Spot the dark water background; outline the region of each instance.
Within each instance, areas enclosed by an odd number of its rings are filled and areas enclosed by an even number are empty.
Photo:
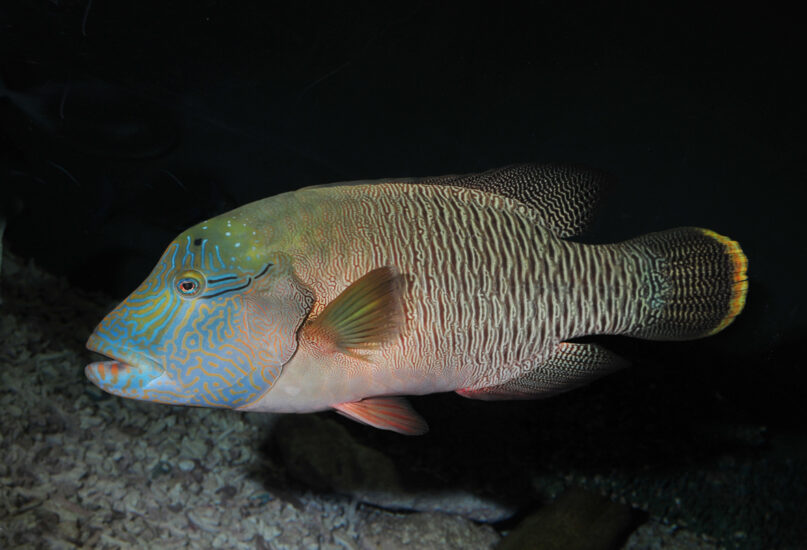
[[[755,9],[616,3],[596,5],[538,2],[527,8],[471,1],[451,6],[430,3],[302,2],[145,1],[5,0],[0,8],[0,74],[7,92],[0,102],[0,205],[8,218],[7,247],[81,286],[122,298],[144,278],[172,237],[191,224],[244,203],[287,190],[330,181],[472,172],[516,162],[559,161],[588,165],[612,173],[616,182],[587,241],[607,242],[678,225],[704,226],[739,240],[749,258],[750,288],[746,311],[728,331],[707,340],[676,345],[619,340],[608,343],[639,367],[614,383],[637,388],[633,408],[647,407],[651,423],[670,426],[672,448],[687,440],[678,454],[698,460],[701,444],[682,435],[701,425],[764,426],[767,447],[786,439],[785,453],[805,454],[805,246],[806,123],[803,26],[795,13],[759,6]],[[507,407],[501,425],[480,427],[481,433],[529,438]],[[474,402],[466,409],[436,429],[443,430],[480,410]],[[629,448],[606,459],[617,463],[632,455]],[[601,414],[616,421],[625,403]],[[552,445],[578,446],[572,433]],[[541,412],[540,405],[522,405],[529,414]]]

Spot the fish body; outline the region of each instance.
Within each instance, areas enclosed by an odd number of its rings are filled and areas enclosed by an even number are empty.
[[[258,201],[192,227],[172,242],[148,280],[102,321],[87,346],[114,359],[87,366],[87,377],[104,389],[120,395],[163,402],[226,407],[252,411],[307,412],[332,408],[358,421],[404,433],[423,433],[427,425],[399,396],[455,391],[466,397],[481,399],[534,398],[572,389],[624,365],[622,360],[596,345],[567,343],[572,338],[595,334],[622,334],[655,339],[685,339],[705,336],[724,328],[742,310],[747,285],[745,257],[736,243],[706,229],[682,228],[609,245],[589,245],[565,240],[581,231],[591,217],[602,179],[593,171],[550,165],[521,165],[468,176],[352,182],[307,188]]]

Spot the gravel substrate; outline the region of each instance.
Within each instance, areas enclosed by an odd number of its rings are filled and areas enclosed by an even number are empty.
[[[427,548],[492,549],[517,523],[518,517],[493,525],[446,512],[465,509],[457,503],[412,498],[413,490],[431,494],[444,488],[482,502],[493,498],[503,506],[520,506],[524,512],[556,497],[572,484],[587,487],[646,512],[649,520],[632,534],[624,546],[630,550],[664,548],[702,550],[721,547],[751,548],[765,537],[754,517],[767,502],[767,518],[781,533],[790,528],[780,500],[766,497],[802,481],[803,462],[788,459],[759,461],[750,456],[724,457],[665,472],[637,467],[615,468],[612,456],[593,463],[578,460],[583,449],[527,423],[532,451],[521,448],[525,443],[502,432],[501,440],[473,441],[474,425],[481,413],[497,422],[513,422],[513,405],[475,403],[457,418],[442,400],[421,400],[417,405],[434,423],[431,435],[413,439],[376,431],[326,413],[319,416],[341,423],[348,435],[396,464],[407,501],[427,502],[423,512],[379,508],[391,499],[343,489],[339,495],[305,479],[282,461],[289,454],[273,436],[277,417],[210,409],[166,406],[117,398],[101,392],[84,379],[83,366],[92,359],[83,346],[88,334],[115,301],[77,291],[64,282],[20,261],[7,253],[2,264],[0,326],[0,548],[225,548],[242,549],[353,548],[368,549]],[[737,523],[712,531],[724,518],[716,507],[706,519],[697,497],[732,507],[729,512],[751,522],[746,530]],[[798,548],[785,538],[767,547]],[[763,480],[775,473],[777,482],[762,487]],[[451,403],[470,403],[450,395]]]
[[[365,508],[346,496],[313,494],[304,490],[270,490],[266,481],[274,476],[283,477],[277,465],[260,453],[261,442],[266,439],[265,424],[247,422],[243,413],[211,409],[172,407],[115,398],[102,393],[84,380],[83,367],[90,355],[82,349],[88,332],[112,304],[103,298],[75,293],[64,283],[34,268],[6,260],[3,275],[4,306],[0,314],[1,427],[0,438],[0,548],[275,548],[382,548],[384,540],[410,540],[415,534],[430,545],[444,539],[455,541],[446,548],[489,548],[500,538],[493,529],[456,517],[405,515]]]

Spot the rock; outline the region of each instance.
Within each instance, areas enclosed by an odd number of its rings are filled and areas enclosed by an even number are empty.
[[[620,548],[637,523],[637,516],[630,507],[612,502],[603,496],[573,487],[552,503],[542,508],[522,521],[496,548],[502,550],[613,550]]]
[[[673,548],[677,550],[717,550],[722,547],[708,536],[694,533],[677,525],[665,525],[657,521],[651,521],[641,526],[631,534],[622,550],[663,550]]]
[[[425,492],[422,488],[418,493],[410,491],[402,493],[375,493],[363,494],[359,492],[353,495],[355,498],[374,505],[395,510],[401,509],[425,512],[445,513],[457,515],[479,522],[492,523],[508,519],[517,513],[517,509],[471,493],[463,490]]]
[[[387,509],[444,513],[458,515],[480,522],[497,522],[513,516],[516,512],[515,508],[460,489],[424,491],[422,487],[416,489],[408,487],[393,461],[381,452],[356,442],[343,426],[330,419],[324,419],[316,415],[288,415],[277,422],[275,438],[287,469],[294,478],[319,490],[332,491],[351,496],[359,501]]]
[[[279,419],[286,415],[266,412],[243,412],[243,420],[260,428],[269,430],[272,429]]]
[[[419,513],[401,516],[378,513],[366,521],[360,531],[359,548],[363,550],[395,550],[402,549],[411,550],[450,549],[465,550],[488,549],[493,548],[500,538],[494,529],[488,526],[480,526],[460,517],[443,514],[431,514]]]
[[[331,420],[323,419],[316,415],[288,415],[277,423],[275,437],[285,464],[291,474],[300,481],[317,489],[351,494],[355,492],[399,492],[403,490],[396,468],[390,459],[380,452],[355,442],[344,427]]]

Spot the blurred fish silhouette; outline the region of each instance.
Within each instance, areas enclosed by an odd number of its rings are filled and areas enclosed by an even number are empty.
[[[489,400],[544,397],[581,386],[626,364],[601,346],[568,341],[584,335],[615,334],[658,340],[683,340],[708,336],[726,328],[744,307],[747,261],[738,243],[707,229],[685,227],[645,235],[620,243],[593,246],[566,240],[586,227],[598,198],[601,176],[595,171],[552,165],[520,165],[473,175],[353,182],[311,187],[257,201],[203,222],[181,233],[169,246],[148,279],[98,325],[87,346],[111,359],[86,366],[88,379],[111,394],[151,401],[255,411],[302,412],[333,409],[355,420],[405,434],[425,433],[426,423],[400,396],[452,391],[469,398]]]
[[[138,159],[162,156],[178,143],[182,128],[176,111],[167,103],[155,100],[142,93],[100,80],[92,79],[72,82],[50,82],[25,90],[12,90],[0,79],[0,97],[10,102],[17,114],[16,138],[28,133],[43,134],[63,145],[88,154],[115,158]],[[9,133],[13,128],[5,127],[4,132]]]

